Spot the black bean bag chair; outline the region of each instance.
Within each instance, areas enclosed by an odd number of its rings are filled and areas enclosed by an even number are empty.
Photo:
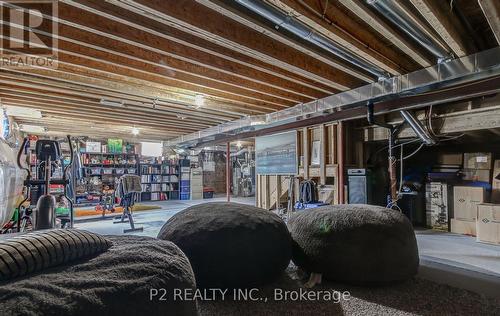
[[[193,268],[198,286],[206,288],[241,288],[255,286],[267,283],[278,277],[289,264],[291,256],[291,239],[286,226],[280,217],[269,211],[252,206],[234,203],[205,203],[188,208],[176,214],[166,222],[159,233],[158,238],[174,242],[188,257]]]
[[[173,301],[173,289],[195,289],[195,279],[189,261],[178,247],[169,242],[146,237],[130,236],[105,236],[113,245],[108,250],[94,257],[68,263],[0,283],[0,314],[5,315],[198,315],[196,301]]]
[[[293,241],[293,252],[292,259],[295,264],[307,272],[321,273],[325,279],[355,283],[382,283],[405,280],[413,276],[417,273],[419,262],[418,250],[414,231],[410,222],[404,215],[397,211],[377,206],[367,205],[334,205],[296,212],[290,219],[288,225]]]

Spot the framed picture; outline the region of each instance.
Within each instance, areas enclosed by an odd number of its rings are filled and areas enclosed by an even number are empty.
[[[311,161],[311,165],[319,165],[320,163],[320,141],[314,141],[312,144]]]
[[[123,143],[122,139],[108,139],[108,152],[111,153],[122,153],[123,149]]]
[[[89,153],[101,153],[101,142],[95,142],[87,141],[86,144],[86,152]]]
[[[271,135],[256,137],[255,144],[256,166],[256,173],[260,175],[294,175],[298,173],[297,140],[297,131],[292,131],[288,132]]]

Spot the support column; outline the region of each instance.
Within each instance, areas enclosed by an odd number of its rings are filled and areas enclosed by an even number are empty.
[[[231,197],[230,196],[230,191],[231,175],[231,171],[230,164],[231,160],[230,153],[230,142],[227,142],[226,149],[226,190],[227,202],[230,202]]]
[[[338,178],[337,182],[338,186],[338,199],[340,205],[346,203],[344,198],[345,194],[344,189],[344,155],[345,150],[344,131],[344,122],[339,122],[337,126],[337,155],[338,155],[337,159],[338,165]]]

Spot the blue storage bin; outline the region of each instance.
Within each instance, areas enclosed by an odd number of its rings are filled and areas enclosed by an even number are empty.
[[[190,180],[180,180],[180,186],[182,187],[186,186],[189,187],[190,185]]]
[[[180,200],[190,200],[190,194],[188,193],[181,193],[180,196]]]
[[[190,188],[189,186],[187,187],[181,187],[180,190],[181,193],[190,193]]]

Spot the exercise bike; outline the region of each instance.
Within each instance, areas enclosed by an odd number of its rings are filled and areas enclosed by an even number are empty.
[[[72,182],[68,176],[68,171],[72,170],[74,155],[73,145],[69,134],[67,140],[69,144],[70,154],[70,160],[68,164],[64,166],[59,142],[52,140],[37,140],[35,150],[37,161],[37,174],[33,180],[30,169],[22,166],[21,158],[26,145],[28,141],[28,137],[24,139],[17,156],[17,163],[19,168],[27,171],[27,176],[24,185],[26,187],[24,200],[18,205],[17,224],[17,232],[25,230],[31,220],[33,230],[51,229],[56,227],[56,201],[55,196],[50,194],[50,190],[51,184],[63,186],[63,195],[69,204],[69,216],[58,216],[62,228],[72,228],[74,220],[73,209],[73,201],[68,195],[68,189],[72,186]],[[33,209],[34,204],[32,190],[35,188],[43,188],[43,195],[39,196],[36,202],[36,207]],[[61,165],[62,171],[62,179],[52,179],[52,176],[57,166],[58,161]],[[21,207],[31,197],[31,207]]]

